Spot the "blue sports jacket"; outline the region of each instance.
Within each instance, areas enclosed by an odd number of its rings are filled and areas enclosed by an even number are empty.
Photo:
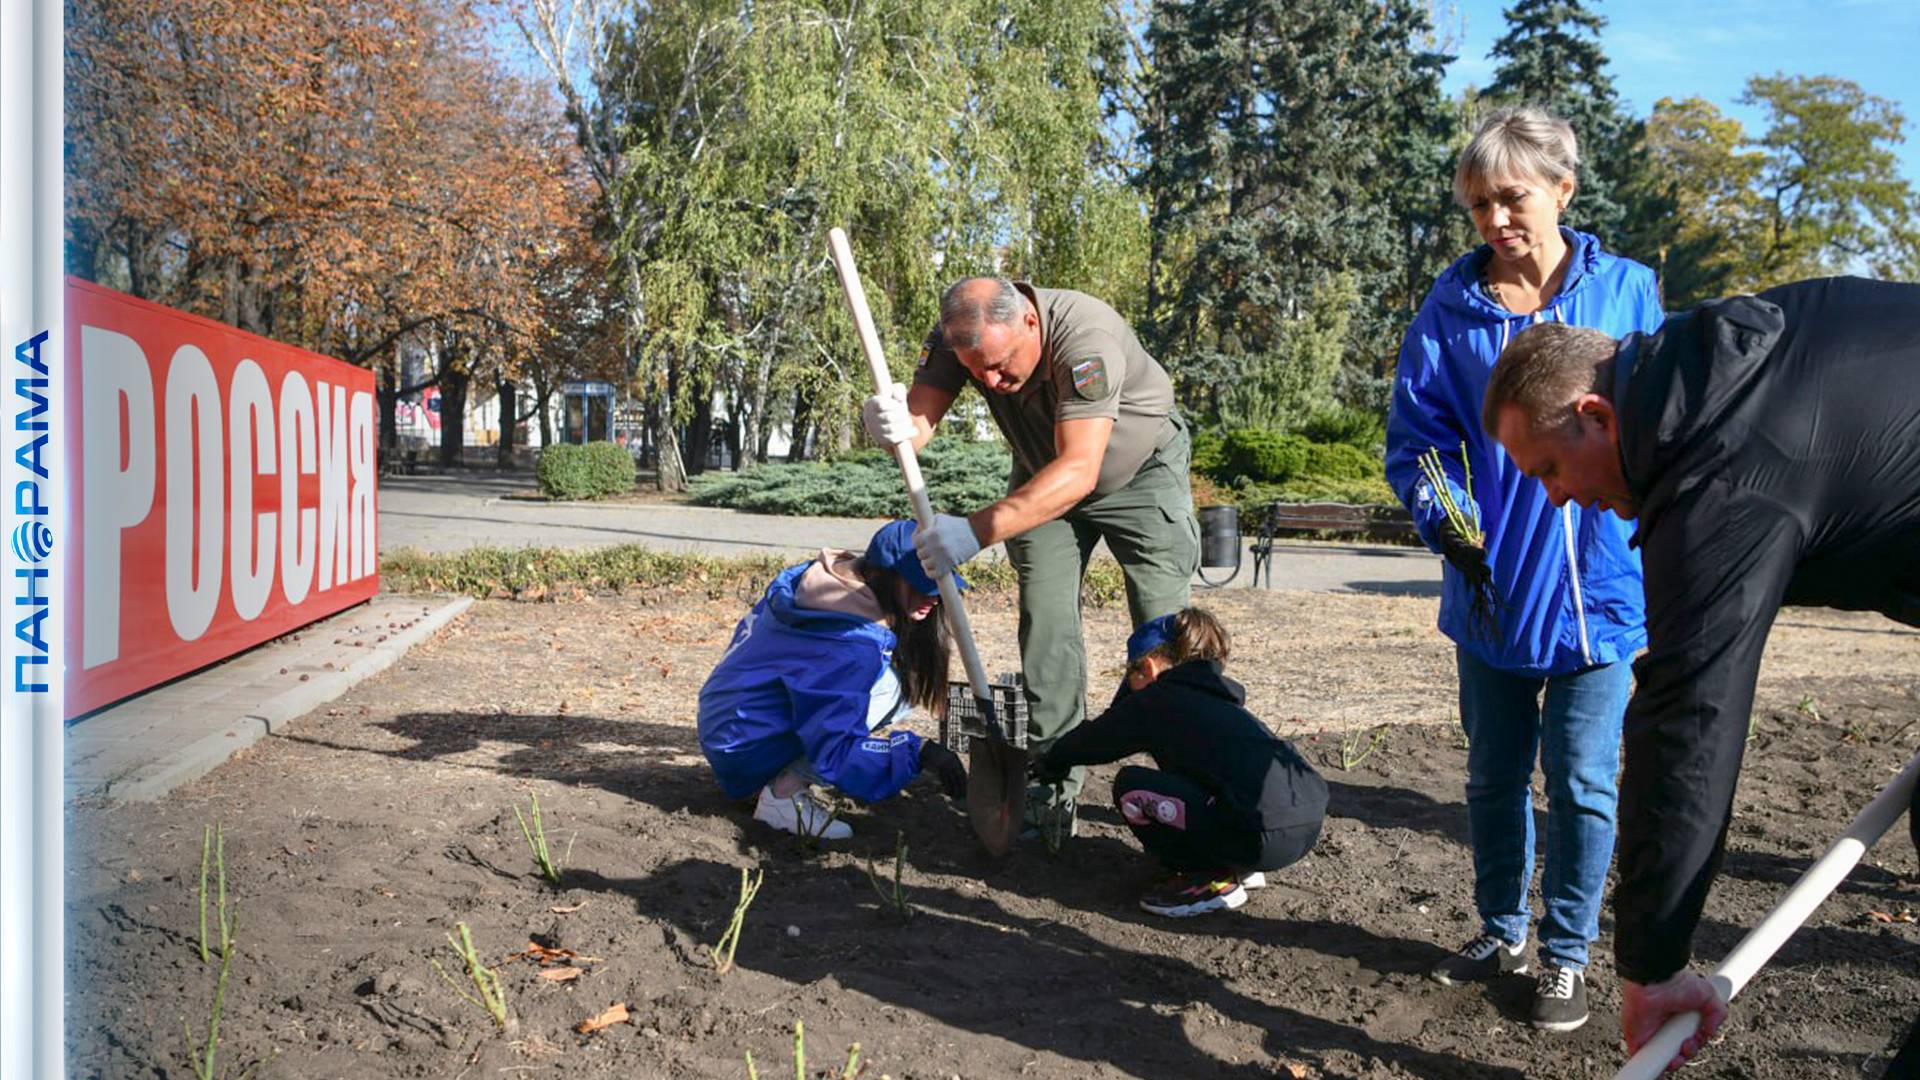
[[[1531,676],[1557,675],[1629,658],[1647,642],[1640,554],[1627,544],[1634,527],[1611,512],[1552,506],[1541,483],[1523,474],[1480,423],[1485,388],[1498,355],[1512,335],[1545,318],[1601,330],[1615,336],[1658,329],[1663,317],[1654,275],[1646,266],[1601,251],[1595,236],[1561,228],[1572,252],[1566,279],[1549,307],[1534,315],[1513,315],[1490,300],[1480,282],[1480,270],[1493,253],[1486,245],[1463,256],[1440,275],[1408,331],[1399,358],[1387,430],[1386,475],[1430,549],[1438,551],[1437,530],[1445,515],[1416,461],[1429,448],[1439,451],[1455,501],[1472,513],[1462,487],[1464,442],[1498,599],[1496,641],[1470,627],[1470,587],[1450,564],[1444,570],[1439,629],[1468,652],[1495,669]]]
[[[896,636],[884,625],[853,615],[800,607],[793,592],[811,562],[782,571],[737,628],[728,649],[701,689],[698,728],[702,747],[728,797],[751,796],[790,763],[803,756],[823,781],[856,798],[873,802],[899,793],[919,772],[920,736],[904,732],[872,736],[867,725],[872,690],[891,660]]]

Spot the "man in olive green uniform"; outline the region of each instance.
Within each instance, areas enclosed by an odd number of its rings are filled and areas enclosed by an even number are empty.
[[[952,285],[942,297],[940,322],[929,336],[911,388],[868,398],[863,407],[864,426],[879,443],[924,446],[960,391],[969,383],[980,390],[1014,457],[1007,497],[968,516],[938,515],[931,529],[916,530],[915,543],[926,570],[937,578],[993,543],[1003,542],[1018,575],[1022,667],[1030,706],[1030,744],[1037,754],[1082,721],[1085,715],[1086,671],[1080,620],[1080,586],[1092,549],[1102,538],[1123,569],[1133,626],[1186,607],[1199,555],[1199,530],[1193,513],[1188,472],[1191,445],[1165,369],[1141,346],[1127,322],[1106,303],[1078,291],[1042,289],[1000,278],[969,278]],[[1042,795],[1045,802],[1071,807],[1085,773],[1076,767],[1062,788]]]

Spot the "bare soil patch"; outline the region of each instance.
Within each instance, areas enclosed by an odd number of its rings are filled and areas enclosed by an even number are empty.
[[[1607,924],[1596,952],[1593,1023],[1570,1036],[1537,1035],[1524,1025],[1528,982],[1447,990],[1421,973],[1474,929],[1451,650],[1433,631],[1433,601],[1417,598],[1234,591],[1203,597],[1237,635],[1232,674],[1249,684],[1252,708],[1317,761],[1333,786],[1332,814],[1317,850],[1234,913],[1169,922],[1133,906],[1154,871],[1105,802],[1113,767],[1094,772],[1080,835],[1055,856],[1034,844],[997,863],[978,853],[964,820],[928,780],[889,802],[850,810],[854,839],[818,852],[752,821],[713,784],[692,729],[697,690],[745,606],[742,598],[630,597],[558,604],[487,601],[388,671],[155,806],[76,806],[70,815],[69,1074],[78,1077],[189,1077],[182,1019],[203,1035],[215,975],[198,957],[197,885],[203,825],[222,821],[240,942],[221,1026],[221,1070],[265,1078],[744,1077],[750,1050],[763,1076],[789,1075],[794,1023],[804,1021],[811,1073],[838,1069],[857,1040],[871,1078],[1610,1077],[1620,1061]],[[1790,611],[1768,654],[1728,858],[1698,942],[1702,956],[1721,956],[1920,743],[1920,635],[1880,619],[1823,611]],[[1872,1077],[1920,1004],[1920,883],[1903,828],[1895,830],[1737,1002],[1728,1036],[1693,1077]],[[457,971],[444,935],[465,921],[485,958],[498,966],[516,1026],[505,1034],[440,980],[429,957]],[[536,791],[569,871],[558,889],[536,876],[511,808]],[[706,952],[729,920],[742,866],[766,870],[730,973],[717,975]],[[1100,701],[1120,672],[1125,612],[1088,612],[1093,691]],[[1014,666],[1014,616],[1005,598],[985,597],[975,616],[991,670]],[[867,858],[887,870],[902,834],[910,918],[888,912],[867,879]],[[556,982],[520,953],[532,942],[579,953],[579,976]],[[1388,725],[1374,753],[1351,772],[1337,767],[1342,733]],[[592,1035],[573,1029],[618,1002],[631,1018]]]

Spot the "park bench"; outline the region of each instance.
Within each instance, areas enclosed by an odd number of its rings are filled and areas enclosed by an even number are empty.
[[[413,475],[418,471],[420,464],[420,451],[414,448],[397,449],[390,453],[382,452],[380,456],[379,475],[383,478],[396,475]]]
[[[1285,535],[1338,536],[1390,542],[1408,542],[1418,536],[1410,516],[1402,507],[1373,505],[1362,506],[1334,503],[1274,503],[1266,504],[1255,516],[1251,550],[1253,557],[1253,584],[1259,586],[1263,569],[1270,587],[1274,538]]]

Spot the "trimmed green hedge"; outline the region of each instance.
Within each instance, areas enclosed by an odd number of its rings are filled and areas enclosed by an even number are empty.
[[[381,555],[382,588],[391,593],[449,593],[526,601],[567,601],[601,593],[695,593],[714,599],[730,597],[749,603],[761,595],[768,582],[784,568],[804,561],[802,557],[763,556],[723,557],[660,551],[636,543],[589,550],[475,548],[456,553],[430,554],[408,548]],[[1082,585],[1083,602],[1089,607],[1104,608],[1125,603],[1124,577],[1117,563],[1105,555],[1091,561]],[[1017,587],[1017,574],[1006,559],[984,557],[968,563],[964,573],[975,595],[1006,596]]]
[[[1224,444],[1226,463],[1218,478],[1228,483],[1244,481],[1275,483],[1286,481],[1302,474],[1307,469],[1311,445],[1304,437],[1261,428],[1244,428],[1228,432]]]
[[[1360,410],[1332,409],[1316,414],[1296,432],[1259,428],[1236,429],[1223,435],[1203,430],[1195,434],[1193,465],[1197,488],[1206,488],[1201,498],[1234,504],[1248,514],[1269,502],[1330,502],[1393,505],[1398,501],[1385,481],[1382,453],[1383,427],[1381,419]],[[1309,432],[1330,437],[1324,441],[1307,436]]]
[[[1227,463],[1227,454],[1225,441],[1219,433],[1211,429],[1202,428],[1191,431],[1190,470],[1195,474],[1212,477],[1222,473]]]
[[[536,478],[543,492],[555,499],[595,499],[633,491],[637,472],[633,458],[625,448],[606,440],[583,445],[557,444],[543,448],[536,467]]]
[[[1330,409],[1308,425],[1318,432],[1349,435],[1353,441],[1315,441],[1299,433],[1249,427],[1223,434],[1202,428],[1193,432],[1192,470],[1200,499],[1229,501],[1249,511],[1271,501],[1394,505],[1396,498],[1385,482],[1379,443],[1380,422],[1369,413]],[[889,453],[869,448],[826,462],[764,465],[745,472],[713,472],[693,479],[693,503],[785,515],[903,517],[912,513],[895,462]],[[936,510],[966,514],[997,500],[1005,493],[1011,462],[1003,443],[938,439],[921,452],[920,460]]]
[[[890,453],[868,448],[825,462],[762,465],[743,472],[711,472],[693,479],[691,501],[698,505],[725,507],[759,513],[820,516],[907,517],[913,512],[896,462]],[[1003,444],[942,439],[929,444],[917,457],[936,511],[966,514],[992,503],[1005,494],[1011,461]]]
[[[1301,477],[1333,482],[1383,479],[1384,469],[1382,457],[1345,443],[1322,444],[1309,442],[1306,464]]]
[[[1398,499],[1382,477],[1352,480],[1340,480],[1321,477],[1303,477],[1279,484],[1248,483],[1220,490],[1228,501],[1239,507],[1243,514],[1249,514],[1271,502],[1301,503],[1326,502],[1365,505],[1398,506]]]
[[[1385,417],[1374,411],[1337,406],[1316,411],[1295,430],[1313,443],[1332,444],[1346,444],[1379,457],[1383,451],[1385,440]]]

